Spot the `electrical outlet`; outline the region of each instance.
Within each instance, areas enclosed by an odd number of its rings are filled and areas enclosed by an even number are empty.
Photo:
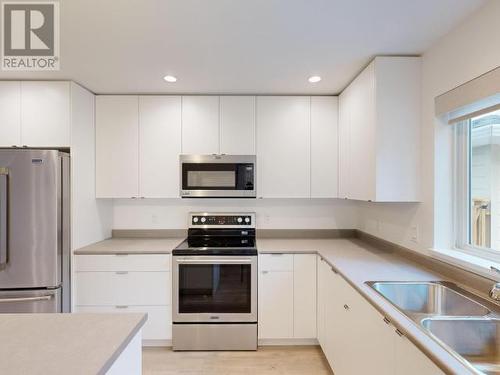
[[[419,239],[419,230],[418,225],[412,225],[411,227],[410,240],[413,242],[418,243]]]

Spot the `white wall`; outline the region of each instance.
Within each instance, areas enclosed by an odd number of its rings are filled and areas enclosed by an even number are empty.
[[[101,240],[111,236],[112,222],[112,201],[95,199],[95,132],[94,109],[94,95],[77,84],[71,83],[71,119],[72,123],[71,132],[72,206],[72,249],[76,249]]]
[[[252,211],[257,212],[257,226],[261,229],[350,229],[357,227],[357,215],[355,203],[349,201],[329,199],[264,199],[260,200],[210,199],[195,200],[191,199],[147,199],[139,200],[118,199],[114,201],[114,229],[182,229],[187,227],[188,213],[192,211],[217,211],[221,212]]]
[[[452,208],[451,168],[452,136],[451,127],[434,118],[434,98],[439,95],[484,73],[500,65],[500,30],[497,25],[500,14],[500,1],[490,0],[480,9],[447,35],[432,46],[423,56],[423,87],[421,143],[422,147],[421,163],[422,173],[421,187],[423,202],[419,204],[377,204],[359,203],[359,228],[380,237],[423,252],[433,246],[440,247],[449,247],[453,240],[450,223]],[[418,228],[418,242],[412,241],[412,225]]]

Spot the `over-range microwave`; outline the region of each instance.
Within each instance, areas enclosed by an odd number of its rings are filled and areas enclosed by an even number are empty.
[[[211,155],[180,155],[180,194],[182,198],[202,198],[206,197],[217,198],[256,198],[256,155],[237,155],[213,154]]]

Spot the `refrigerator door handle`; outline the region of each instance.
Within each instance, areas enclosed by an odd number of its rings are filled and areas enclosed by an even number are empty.
[[[8,261],[8,248],[9,244],[8,235],[9,227],[8,223],[9,217],[9,172],[8,168],[0,167],[0,271],[6,268]]]
[[[38,301],[47,301],[52,299],[54,295],[46,295],[44,296],[30,297],[10,298],[0,298],[0,303],[6,303],[19,302]]]

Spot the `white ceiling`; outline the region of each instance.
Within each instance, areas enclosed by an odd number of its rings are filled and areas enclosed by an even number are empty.
[[[62,0],[61,5],[61,71],[44,73],[0,72],[0,79],[35,78],[73,79],[96,93],[188,93],[331,94],[340,92],[375,54],[420,54],[482,4],[483,0],[142,0]],[[178,83],[168,85],[162,78],[166,73],[178,77]],[[306,81],[313,74],[324,78],[321,82],[313,85]]]

